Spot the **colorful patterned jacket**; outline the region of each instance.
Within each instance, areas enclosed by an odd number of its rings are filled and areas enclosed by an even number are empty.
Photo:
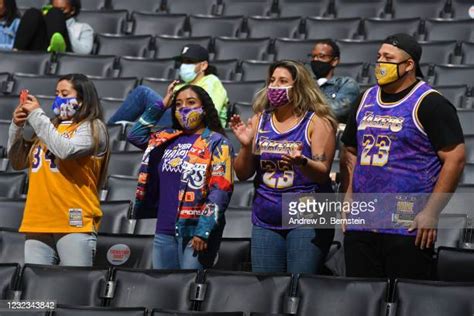
[[[198,236],[206,240],[214,230],[222,232],[225,222],[224,213],[229,203],[233,190],[233,180],[232,163],[233,151],[227,139],[221,134],[206,129],[193,145],[184,161],[179,193],[180,197],[176,227],[176,235],[184,238]],[[136,218],[152,218],[157,216],[159,185],[156,185],[157,169],[157,163],[162,157],[167,143],[182,133],[182,131],[169,128],[153,132],[151,130],[165,111],[163,105],[160,101],[157,105],[150,105],[131,130],[127,139],[136,146],[145,150],[140,168],[133,215]]]

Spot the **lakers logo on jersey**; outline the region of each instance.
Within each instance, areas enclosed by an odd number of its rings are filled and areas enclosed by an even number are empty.
[[[399,117],[387,115],[377,115],[372,112],[366,112],[359,125],[357,130],[364,130],[367,128],[374,128],[386,130],[389,130],[393,132],[398,132],[402,130],[404,121],[404,117]]]

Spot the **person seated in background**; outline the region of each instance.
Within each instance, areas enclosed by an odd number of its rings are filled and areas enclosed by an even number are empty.
[[[359,84],[353,78],[345,76],[334,76],[334,70],[340,62],[340,50],[337,44],[331,39],[316,40],[316,42],[311,53],[311,68],[317,80],[318,85],[325,95],[329,106],[331,107],[336,117],[340,123],[345,123],[350,112],[352,105],[360,94]]]
[[[20,21],[20,15],[15,0],[0,0],[0,50],[11,50],[13,47],[13,45]]]
[[[209,268],[213,266],[219,247],[225,223],[224,213],[228,205],[233,191],[232,148],[219,121],[217,111],[209,94],[201,87],[194,85],[184,85],[176,91],[175,84],[170,84],[163,100],[148,105],[138,121],[134,125],[128,136],[129,141],[138,147],[145,150],[143,161],[138,178],[134,211],[137,218],[157,217],[157,222],[153,250],[153,269],[196,269]],[[160,118],[168,108],[172,114],[172,126],[152,132]]]
[[[93,40],[94,32],[92,28],[89,24],[76,22],[75,17],[80,13],[81,7],[81,0],[51,0],[50,5],[44,7],[42,11],[38,9],[32,8],[26,11],[21,19],[14,45],[14,49],[19,50],[44,51],[53,52],[71,52],[79,54],[90,54],[93,47]]]
[[[180,81],[171,83],[176,91],[186,84],[196,85],[202,87],[210,96],[218,113],[218,117],[222,127],[225,127],[227,119],[227,107],[228,99],[227,92],[217,76],[217,71],[214,66],[209,65],[209,53],[207,49],[199,45],[191,44],[183,47],[181,54],[174,58],[180,63],[179,74]],[[119,121],[128,121],[133,122],[137,120],[144,111],[147,106],[162,101],[162,97],[152,89],[144,85],[140,85],[133,90],[127,97],[121,106],[109,120],[107,124],[113,124]],[[172,122],[170,109],[164,113],[158,124],[160,126],[171,126]]]

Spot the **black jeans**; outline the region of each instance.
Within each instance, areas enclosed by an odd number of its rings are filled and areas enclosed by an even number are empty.
[[[432,248],[422,250],[415,246],[415,237],[390,234],[356,231],[350,231],[345,233],[344,242],[346,273],[348,277],[363,277],[386,278],[394,279],[399,278],[431,280],[434,279],[434,258],[433,260],[434,249]]]
[[[49,11],[47,15],[43,15],[41,11],[32,7],[26,11],[21,19],[16,35],[14,44],[14,48],[19,50],[38,51],[46,51],[49,45],[52,35],[57,32],[62,34],[66,43],[67,51],[71,51],[71,47],[66,24],[66,18],[61,10],[54,8]]]

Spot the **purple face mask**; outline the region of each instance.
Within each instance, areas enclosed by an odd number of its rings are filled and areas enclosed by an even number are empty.
[[[267,95],[270,105],[274,108],[280,107],[289,103],[289,95],[288,90],[293,87],[291,86],[287,86],[289,87],[268,87],[267,91]]]
[[[197,108],[193,108],[183,107],[181,108],[176,110],[175,115],[178,121],[183,128],[183,129],[188,130],[192,130],[198,127],[201,123],[203,118],[203,114],[204,112],[202,107]]]

